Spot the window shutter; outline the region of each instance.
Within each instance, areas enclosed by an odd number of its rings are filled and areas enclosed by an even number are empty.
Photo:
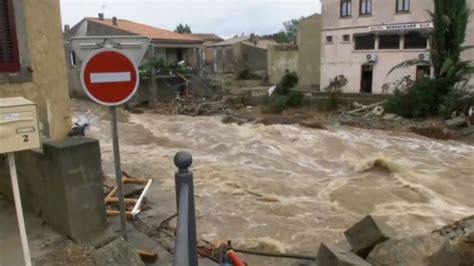
[[[15,24],[15,20],[13,6],[13,0],[0,0],[0,73],[9,73],[20,72],[20,64],[18,46],[17,36]]]

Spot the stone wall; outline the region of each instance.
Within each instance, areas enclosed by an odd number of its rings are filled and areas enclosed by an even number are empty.
[[[53,140],[65,137],[71,127],[70,106],[66,68],[61,24],[59,0],[40,1],[34,0],[15,0],[15,10],[17,25],[17,31],[19,36],[20,44],[27,43],[27,48],[31,65],[32,78],[26,81],[13,83],[0,80],[0,98],[7,97],[16,97],[21,96],[29,99],[38,105],[38,113],[40,121],[43,126],[43,134]],[[22,63],[26,62],[22,58]]]
[[[293,45],[271,45],[268,50],[267,65],[267,71],[269,78],[270,83],[274,84],[278,84],[284,75],[286,70],[293,72],[298,71],[299,59],[300,61],[298,47]]]

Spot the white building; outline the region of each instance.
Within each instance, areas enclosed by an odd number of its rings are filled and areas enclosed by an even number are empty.
[[[393,90],[394,82],[408,75],[413,79],[421,78],[425,75],[432,75],[432,71],[427,63],[403,69],[399,69],[387,76],[388,72],[397,64],[410,59],[421,58],[430,61],[428,36],[433,27],[427,10],[433,10],[433,0],[321,0],[323,20],[322,29],[321,88],[326,87],[335,76],[344,75],[349,82],[344,91],[348,92],[383,93]],[[468,28],[467,44],[474,45],[473,23]],[[474,51],[464,53],[464,59],[474,59]]]

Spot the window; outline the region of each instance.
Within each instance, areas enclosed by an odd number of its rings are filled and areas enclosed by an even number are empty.
[[[410,10],[410,0],[396,0],[396,12],[409,12]]]
[[[9,73],[20,72],[20,62],[19,57],[17,36],[16,32],[13,5],[13,0],[0,0],[0,73]]]
[[[409,33],[404,36],[404,49],[425,49],[427,48],[428,38],[425,36],[417,32],[412,32],[414,33]]]
[[[350,35],[343,35],[343,42],[350,42]]]
[[[355,50],[374,50],[375,48],[375,35],[371,34],[370,35],[366,35],[354,36],[355,46]]]
[[[352,16],[352,0],[341,0],[341,5],[340,16],[343,17],[347,17]]]
[[[326,42],[329,43],[333,43],[333,36],[329,35],[330,36],[326,36]]]
[[[380,50],[389,49],[400,49],[400,35],[380,35],[379,38],[379,48]]]
[[[360,15],[371,15],[372,11],[372,0],[360,0]]]

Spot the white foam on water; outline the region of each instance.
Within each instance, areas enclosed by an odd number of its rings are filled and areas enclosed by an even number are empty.
[[[474,190],[474,147],[453,141],[435,141],[406,133],[396,133],[336,127],[326,130],[313,130],[297,126],[279,125],[268,126],[247,124],[241,126],[221,124],[220,117],[205,117],[163,116],[151,114],[129,115],[128,122],[119,123],[123,169],[155,178],[158,185],[153,187],[148,196],[158,208],[175,209],[173,156],[177,151],[186,150],[192,153],[194,158],[193,169],[195,176],[196,202],[199,215],[199,230],[202,237],[208,240],[224,240],[231,239],[246,247],[259,246],[295,252],[314,252],[314,248],[321,241],[332,241],[341,237],[341,232],[366,215],[370,214],[382,217],[404,234],[429,232],[445,222],[474,214],[474,204],[468,190]],[[91,134],[100,140],[105,172],[113,171],[110,162],[112,158],[110,135],[110,127],[103,113],[94,114],[98,120],[91,122]],[[88,103],[75,101],[76,109],[91,109]]]

